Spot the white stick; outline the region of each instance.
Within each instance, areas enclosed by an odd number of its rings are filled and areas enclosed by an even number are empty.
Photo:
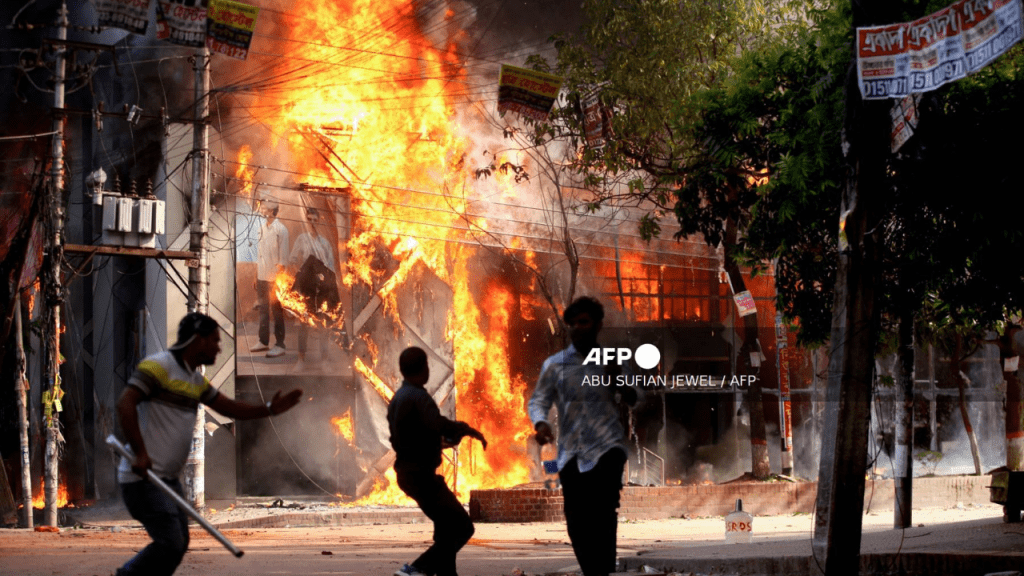
[[[226,537],[195,510],[176,492],[171,488],[151,470],[147,470],[148,479],[174,500],[177,505],[187,514],[196,521],[236,557],[240,558],[245,553],[238,548]],[[123,444],[113,435],[109,435],[105,442],[132,463],[134,459]]]

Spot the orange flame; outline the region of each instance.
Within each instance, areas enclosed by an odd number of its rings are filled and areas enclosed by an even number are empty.
[[[309,309],[308,300],[301,294],[291,289],[295,279],[291,274],[281,269],[275,277],[274,289],[276,295],[283,308],[293,314],[296,319],[312,327],[328,328],[341,327],[344,318],[341,302],[331,308],[327,302],[322,302],[319,309]]]
[[[288,57],[265,61],[267,68],[290,79],[259,96],[259,104],[248,108],[262,124],[276,129],[256,151],[275,149],[282,138],[290,153],[289,168],[311,186],[346,187],[353,216],[346,246],[347,258],[343,281],[349,287],[358,282],[371,287],[388,313],[397,314],[396,297],[415,269],[424,268],[453,291],[453,303],[446,322],[446,337],[453,345],[458,416],[485,433],[491,445],[485,454],[476,442],[462,445],[464,465],[457,470],[459,495],[465,501],[469,489],[512,486],[530,480],[524,439],[532,432],[524,407],[526,384],[513,376],[508,360],[508,335],[513,312],[521,313],[508,288],[495,284],[487,286],[483,297],[473,291],[482,269],[472,260],[484,251],[476,247],[469,228],[488,228],[487,222],[469,211],[471,172],[464,164],[469,143],[456,133],[455,108],[466,89],[463,66],[455,48],[461,32],[441,25],[432,29],[449,31],[448,39],[427,38],[414,6],[403,0],[343,0],[336,2],[295,0],[288,14],[274,13],[284,21],[274,35],[257,35],[268,43],[281,34],[287,37],[268,52],[292,55],[300,45],[303,61],[319,63],[297,76]],[[412,502],[400,494],[392,476],[385,475],[371,496],[358,501],[364,503]],[[286,274],[277,277],[277,294],[283,305],[304,320],[320,315],[306,311],[289,295],[292,278]],[[394,392],[358,357],[353,367],[388,401]],[[514,172],[495,176],[505,196],[514,194]],[[384,248],[398,265],[396,271],[382,269],[377,255]]]
[[[354,441],[354,430],[351,409],[350,407],[342,416],[332,418],[331,421],[337,428],[339,433],[346,441],[350,445],[352,445]]]
[[[41,509],[45,508],[45,500],[44,483],[42,479],[40,481],[38,490],[32,500],[32,507],[36,509]],[[69,496],[67,488],[64,483],[59,483],[57,493],[57,507],[62,508],[68,505]]]
[[[382,381],[360,358],[356,357],[352,366],[369,382],[385,401],[389,402],[394,395],[393,390]]]
[[[250,165],[253,157],[253,152],[250,146],[246,144],[241,147],[238,153],[238,167],[235,172],[235,177],[239,180],[240,184],[239,196],[250,197],[254,187],[253,179],[256,174]]]
[[[345,504],[347,506],[381,505],[404,506],[416,506],[416,502],[404,494],[398,486],[396,476],[393,468],[389,468],[382,477],[375,478],[373,490],[367,496]]]

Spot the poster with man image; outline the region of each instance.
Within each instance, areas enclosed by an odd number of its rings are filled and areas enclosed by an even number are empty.
[[[241,210],[236,218],[237,354],[237,372],[240,376],[271,375],[331,374],[337,372],[338,350],[346,344],[345,315],[339,271],[343,252],[344,234],[339,225],[344,223],[343,199],[326,194],[266,190],[258,193],[246,212]]]

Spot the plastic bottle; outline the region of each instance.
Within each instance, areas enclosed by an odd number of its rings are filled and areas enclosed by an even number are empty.
[[[750,543],[752,540],[752,515],[742,510],[742,500],[737,498],[735,510],[725,517],[725,536],[726,542],[733,543]]]
[[[557,465],[557,446],[555,442],[549,442],[541,447],[540,458],[544,473],[544,481],[545,487],[549,490],[554,490],[560,488],[560,484]]]

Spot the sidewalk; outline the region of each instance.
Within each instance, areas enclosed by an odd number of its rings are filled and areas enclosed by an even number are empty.
[[[914,527],[903,530],[893,529],[893,514],[890,509],[864,515],[860,573],[865,575],[898,574],[910,576],[979,575],[1024,569],[1024,524],[1003,524],[999,505],[960,505],[946,510],[933,508],[914,511]],[[750,544],[725,544],[722,535],[715,541],[705,541],[639,551],[633,556],[621,555],[621,569],[633,572],[659,572],[705,575],[774,575],[815,576],[823,573],[812,554],[813,519],[807,515],[791,522],[789,527],[802,529],[803,534],[795,535],[792,529],[780,528],[780,522],[787,517],[767,517],[754,519],[754,541]]]

